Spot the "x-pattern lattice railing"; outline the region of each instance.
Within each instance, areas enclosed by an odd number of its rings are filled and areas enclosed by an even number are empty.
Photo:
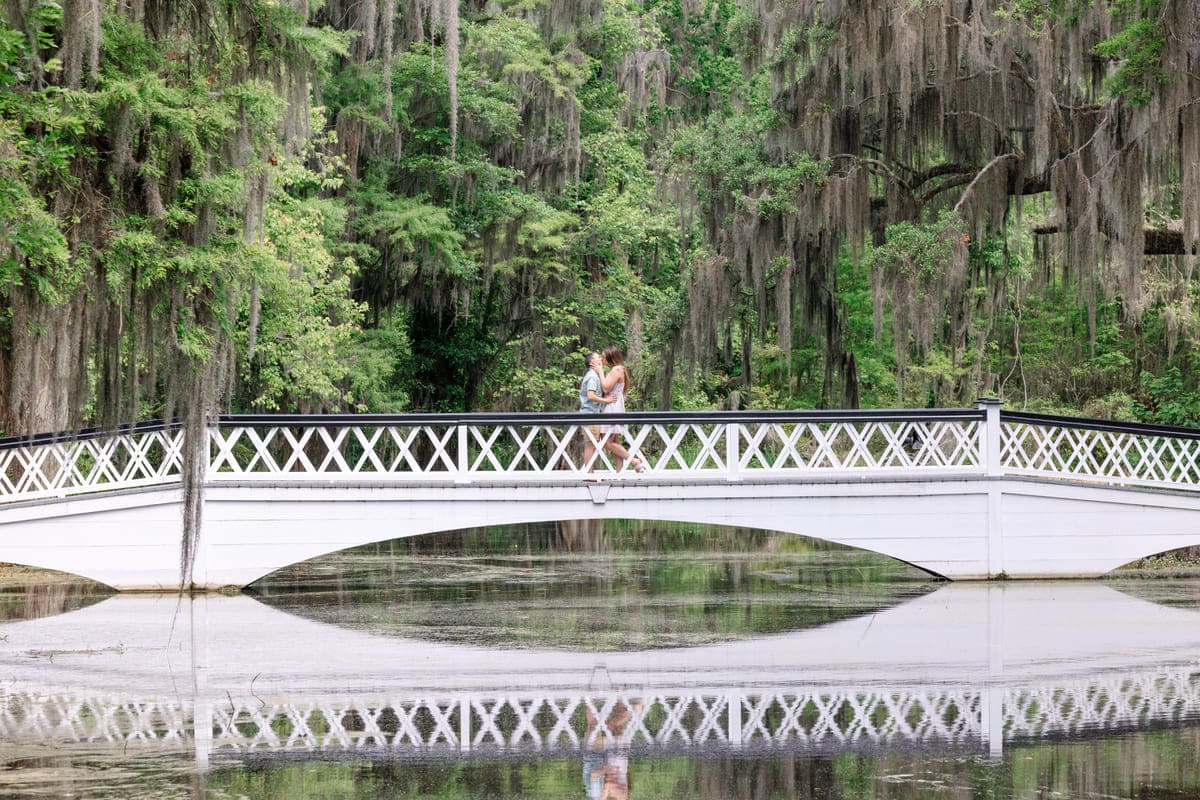
[[[592,470],[627,470],[635,458],[644,462],[650,473],[709,474],[821,473],[945,469],[977,469],[980,465],[980,421],[974,411],[937,418],[900,418],[806,419],[803,415],[729,418],[723,416],[631,415],[623,419],[622,434],[593,431],[580,416],[524,415],[499,419],[406,419],[358,421],[348,418],[302,426],[232,422],[213,429],[210,480],[325,480],[335,476],[358,480],[524,478],[568,477]],[[628,450],[629,460],[623,462],[602,445],[611,440]]]
[[[348,416],[224,416],[208,429],[208,482],[347,482],[574,481],[591,472],[632,474],[632,458],[644,463],[648,473],[683,480],[772,478],[802,480],[856,476],[1022,475],[1105,483],[1200,489],[1200,432],[1004,412],[989,403],[977,409],[855,412],[671,413],[592,417],[575,414]],[[149,423],[110,433],[88,431],[73,438],[46,436],[0,441],[0,503],[140,487],[177,485],[181,479],[184,437],[180,427]],[[623,463],[603,444],[618,441],[630,457]],[[586,425],[595,421],[617,424],[618,431]]]
[[[348,698],[336,701],[289,703],[219,701],[212,706],[212,750],[389,750],[395,752],[569,750],[601,747],[646,750],[715,746],[776,747],[805,751],[869,749],[915,743],[971,748],[983,738],[982,693],[974,688],[814,689],[797,690],[599,691],[573,695],[507,694],[498,696],[444,695],[369,702]],[[1128,730],[1200,720],[1200,671],[1184,668],[1043,687],[1003,689],[1001,729],[1005,741]],[[81,742],[170,742],[191,739],[191,704],[178,701],[158,702],[128,701],[115,696],[77,697],[66,693],[36,694],[4,690],[0,685],[0,739]]]
[[[1005,414],[1002,424],[1001,463],[1005,473],[1101,481],[1109,483],[1191,489],[1200,488],[1200,432],[1170,428],[1116,425],[1063,418],[1049,418],[1018,414]]]
[[[103,435],[86,435],[71,439],[40,437],[0,444],[0,502],[63,496],[88,492],[142,487],[176,483],[180,480],[184,439],[182,429],[148,425]]]

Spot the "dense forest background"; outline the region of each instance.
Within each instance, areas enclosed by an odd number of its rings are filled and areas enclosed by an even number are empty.
[[[583,351],[612,343],[626,349],[634,378],[632,408],[959,406],[991,393],[1015,408],[1200,425],[1196,262],[1200,251],[1200,0],[342,0],[6,0],[0,24],[0,431],[8,435],[217,411],[573,410]]]

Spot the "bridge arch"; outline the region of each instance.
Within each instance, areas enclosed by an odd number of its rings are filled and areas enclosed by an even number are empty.
[[[945,561],[932,552],[922,558],[919,543],[932,524],[951,529],[958,521],[956,514],[943,514],[937,524],[929,521],[939,513],[930,507],[919,515],[896,515],[895,505],[935,504],[945,510],[963,502],[955,495],[907,498],[888,492],[882,502],[857,492],[854,497],[831,497],[822,492],[797,497],[777,485],[657,486],[628,483],[602,487],[573,485],[540,488],[541,500],[533,500],[531,489],[524,489],[526,501],[513,500],[511,487],[445,490],[458,493],[469,492],[473,499],[437,500],[437,490],[423,490],[424,497],[379,497],[373,502],[282,500],[277,492],[271,506],[275,520],[236,518],[243,500],[224,506],[221,489],[210,493],[206,508],[207,563],[197,564],[197,572],[213,584],[245,586],[281,568],[357,546],[478,527],[592,520],[632,520],[750,528],[807,537],[882,554],[942,578]],[[599,491],[605,493],[604,503],[591,500]]]
[[[342,490],[325,490],[335,498],[313,500],[313,489],[256,488],[269,496],[259,501],[223,487],[209,488],[204,533],[194,572],[210,588],[243,587],[286,567],[355,547],[479,527],[614,519],[745,528],[805,537],[884,555],[941,579],[937,570],[912,560],[905,529],[865,541],[862,529],[846,522],[854,517],[838,502],[817,504],[797,502],[797,498],[737,500],[724,493],[703,492],[704,496],[680,497],[682,487],[663,485],[656,494],[673,495],[665,499],[627,497],[631,486],[587,486],[558,487],[550,500],[517,502],[511,498],[512,488],[478,490],[474,501],[407,497],[407,491],[371,489],[374,500],[341,498]],[[156,535],[154,531],[176,531],[182,510],[177,497],[159,497],[157,502],[140,493],[121,504],[115,496],[77,501],[89,518],[84,536],[69,536],[57,547],[43,546],[47,538],[61,538],[62,517],[28,521],[30,537],[42,545],[31,546],[20,537],[0,537],[0,561],[67,572],[117,588],[176,589],[173,568],[178,561],[179,540]],[[169,574],[133,588],[117,571],[127,572],[131,549],[141,558],[171,564]],[[129,540],[119,560],[106,556],[120,530]],[[870,525],[912,526],[912,521],[891,519],[882,524],[872,515]],[[593,502],[592,495],[605,494],[604,503]]]

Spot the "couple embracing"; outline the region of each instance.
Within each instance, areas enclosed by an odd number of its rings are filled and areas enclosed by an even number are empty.
[[[585,357],[586,369],[580,387],[580,410],[585,413],[625,413],[624,395],[629,376],[620,349],[611,345],[601,353],[592,352]],[[597,444],[613,455],[615,470],[620,471],[628,459],[630,468],[643,473],[647,468],[641,458],[630,459],[627,449],[622,445],[620,439],[625,433],[622,425],[587,425],[590,436],[586,435],[582,463],[588,466],[588,472],[594,468],[593,459]]]

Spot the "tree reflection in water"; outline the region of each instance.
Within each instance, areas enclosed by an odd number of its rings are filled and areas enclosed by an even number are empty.
[[[925,573],[889,558],[789,534],[711,526],[628,521],[589,520],[467,530],[365,546],[289,567],[261,580],[251,588],[266,604],[306,617],[364,631],[445,642],[504,647],[547,647],[597,651],[688,646],[803,629],[874,612],[929,591],[935,580]]]
[[[114,591],[100,583],[62,573],[8,564],[0,564],[0,621],[37,619],[56,615],[91,605],[113,595]]]

